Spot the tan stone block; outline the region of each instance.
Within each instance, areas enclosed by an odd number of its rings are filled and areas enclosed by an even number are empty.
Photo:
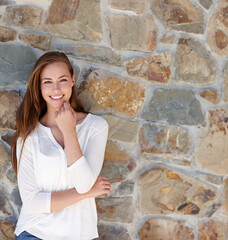
[[[104,63],[105,64],[110,64],[120,66],[122,65],[122,58],[120,54],[112,50],[112,48],[105,47],[103,46],[99,46],[84,44],[73,43],[69,44],[69,42],[65,44],[62,41],[58,43],[52,43],[52,50],[55,50],[62,51],[74,58],[79,59],[83,59],[87,61],[100,62]]]
[[[179,180],[181,180],[180,176],[172,171],[166,171],[166,175],[168,179]]]
[[[227,223],[226,225],[223,221],[211,220],[210,221],[201,223],[199,226],[199,240],[215,239],[216,240],[225,240],[228,238]]]
[[[201,128],[201,133],[198,138],[196,146],[195,154],[195,158],[198,163],[204,171],[209,173],[216,174],[223,174],[221,175],[227,174],[228,170],[228,150],[227,146],[228,138],[227,132],[228,124],[228,109],[217,109],[209,111],[209,114],[207,126]]]
[[[11,128],[15,129],[16,127],[16,112],[19,106],[21,100],[18,92],[14,91],[8,91],[2,90],[4,91],[0,91],[0,128]]]
[[[150,124],[146,124],[141,128],[139,137],[141,150],[141,155],[147,157],[145,158],[150,158],[154,156],[158,156],[166,158],[180,159],[180,157],[186,154],[192,150],[192,144],[190,140],[188,135],[188,131],[184,129],[179,127],[169,126],[160,125],[160,126]],[[185,160],[182,158],[183,164]]]
[[[9,220],[4,220],[0,222],[0,228],[2,232],[6,237],[6,239],[11,240],[11,239],[13,240],[15,238],[14,233],[15,228],[15,224],[14,224]],[[1,239],[3,240],[2,237]]]
[[[54,0],[46,17],[46,22],[42,25],[41,29],[46,32],[62,38],[66,38],[83,42],[100,42],[101,39],[102,29],[100,13],[100,0],[85,0],[81,1],[77,0],[69,0],[71,1],[64,0],[65,7],[63,8],[62,0]]]
[[[76,15],[77,10],[79,5],[79,0],[53,0],[49,10],[48,16],[45,22],[47,24],[54,24],[63,23],[67,21],[74,20]]]
[[[163,24],[167,28],[181,31],[194,33],[201,34],[204,32],[205,23],[204,22],[204,15],[203,10],[195,5],[193,5],[190,1],[186,0],[151,0],[150,3],[151,3],[151,7],[150,8],[153,13]]]
[[[160,190],[161,193],[168,194],[172,192],[172,188],[170,187],[162,187]]]
[[[117,16],[107,16],[107,20],[109,27],[111,41],[112,47],[118,50],[133,50],[149,52],[156,49],[157,41],[157,28],[155,24],[152,16]]]
[[[223,94],[223,99],[227,104],[228,100],[228,63],[227,61],[224,71],[224,79]]]
[[[36,29],[39,27],[41,20],[42,14],[42,10],[36,7],[32,6],[23,5],[19,5],[17,6],[8,6],[5,11],[2,17],[2,24],[6,26],[20,27],[23,28],[32,29]]]
[[[215,82],[217,75],[216,76],[217,71],[216,67],[217,65],[215,61],[210,54],[203,45],[199,42],[195,40],[188,38],[180,38],[178,44],[175,60],[176,73],[175,78],[175,82],[191,85],[197,85],[202,86],[211,84]]]
[[[139,239],[142,240],[194,240],[195,238],[193,229],[187,227],[184,221],[176,221],[167,219],[157,218],[150,218],[144,223],[139,232]]]
[[[122,10],[126,10],[133,11],[139,14],[143,13],[145,10],[146,4],[145,0],[124,0],[126,1],[118,0],[109,0],[109,6],[112,8]]]
[[[108,122],[109,128],[109,134],[108,138],[110,139],[119,141],[124,142],[130,144],[134,144],[136,143],[139,127],[139,123],[131,121],[124,119],[119,118],[114,116],[106,115],[101,116]]]
[[[160,41],[160,43],[165,44],[174,44],[176,40],[176,36],[173,34],[165,34]]]
[[[228,179],[227,177],[224,183],[223,190],[222,198],[223,212],[227,217],[228,215]]]
[[[121,150],[120,149],[117,144],[112,141],[109,140],[107,143],[104,159],[104,165],[101,172],[101,175],[104,176],[108,177],[111,182],[113,183],[122,181],[126,179],[129,173],[130,173],[135,169],[136,165],[133,158],[131,156],[127,151]]]
[[[211,209],[211,207],[216,201],[218,196],[216,188],[211,186],[210,184],[206,184],[192,177],[180,172],[174,171],[163,166],[158,165],[142,173],[140,177],[140,190],[141,188],[140,202],[141,210],[143,214],[172,214],[195,215],[199,217],[207,216],[209,212],[213,215],[221,206]],[[167,177],[167,173],[171,174],[169,178]]]
[[[158,169],[153,169],[149,171],[144,172],[140,177],[140,184],[142,185],[146,185],[151,184],[155,182],[161,177],[163,170],[162,168],[156,168]]]
[[[125,62],[125,67],[127,72],[130,76],[143,78],[154,83],[159,83],[166,84],[170,81],[171,69],[170,67],[171,63],[171,54],[169,53],[163,53],[158,55],[145,57],[137,58],[135,58],[129,61]]]
[[[115,224],[107,225],[109,224],[100,223],[98,227],[99,238],[95,239],[98,240],[109,240],[113,239],[120,240],[131,240],[130,236],[127,230],[124,226],[114,225]]]
[[[124,197],[120,198],[116,197],[114,198],[108,197],[110,198],[101,199],[103,198],[97,199],[99,198],[96,199],[98,215],[100,220],[112,222],[131,223],[133,218],[134,213],[132,199],[131,197]]]
[[[228,2],[223,0],[219,0],[216,4],[216,7],[213,11],[211,16],[209,20],[207,38],[207,42],[210,47],[211,51],[215,53],[219,56],[223,56],[226,57],[228,53],[228,19],[227,14]]]
[[[218,92],[216,90],[206,89],[208,90],[204,90],[200,92],[200,96],[213,104],[218,104],[219,102]]]
[[[123,113],[123,115],[132,117],[136,115],[141,108],[144,102],[145,93],[145,89],[140,83],[136,82],[132,82],[127,79],[123,80],[121,76],[116,75],[109,72],[105,72],[101,70],[93,70],[81,84],[78,90],[78,94],[79,98],[85,106],[87,110],[94,112],[99,112],[118,113]]]
[[[0,27],[0,42],[7,42],[12,41],[14,40],[16,35],[16,31],[6,28]]]
[[[10,158],[8,154],[2,145],[0,143],[0,178],[2,178],[4,176],[5,172],[5,167],[7,163],[10,163]]]
[[[19,34],[19,39],[23,42],[30,45],[31,46],[35,48],[36,48],[40,49],[44,51],[48,51],[50,48],[51,41],[52,37],[47,35],[37,34],[28,32],[24,32],[21,34]]]

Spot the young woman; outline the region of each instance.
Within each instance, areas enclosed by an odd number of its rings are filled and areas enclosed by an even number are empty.
[[[108,132],[108,124],[103,118],[84,112],[76,98],[74,86],[75,76],[70,62],[64,53],[56,52],[49,52],[40,57],[37,61],[30,77],[27,90],[16,115],[17,128],[11,148],[11,159],[13,167],[17,173],[19,190],[22,201],[22,207],[15,231],[15,239],[20,240],[33,239],[56,240],[89,240],[97,237],[97,214],[94,197],[110,193],[110,183],[108,179],[103,177],[98,177],[102,167]]]

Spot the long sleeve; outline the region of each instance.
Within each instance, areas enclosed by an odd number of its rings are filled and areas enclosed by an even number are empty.
[[[33,165],[32,146],[30,138],[28,137],[25,142],[22,153],[21,158],[18,169],[18,185],[20,194],[24,207],[25,212],[38,214],[43,213],[50,213],[51,192],[41,192],[37,183],[36,179]],[[22,145],[22,140],[20,137],[17,142],[17,159],[19,163],[19,159]]]
[[[69,167],[68,166],[68,171],[71,182],[79,193],[84,193],[89,191],[94,184],[101,170],[103,164],[104,158],[105,149],[108,135],[108,125],[106,121],[102,118],[102,129],[95,131],[88,141],[86,148],[82,157]]]

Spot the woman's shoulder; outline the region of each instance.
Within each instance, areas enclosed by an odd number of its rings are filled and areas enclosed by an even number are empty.
[[[88,126],[98,129],[96,130],[100,130],[104,128],[108,127],[108,124],[106,120],[101,116],[92,114],[93,113],[88,113],[88,114],[84,120],[88,125]]]

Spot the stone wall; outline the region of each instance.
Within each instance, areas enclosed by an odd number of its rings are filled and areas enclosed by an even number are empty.
[[[70,58],[74,66],[77,78],[77,93],[87,110],[102,116],[108,121],[110,129],[102,175],[109,177],[112,183],[112,190],[110,196],[97,199],[100,239],[107,240],[228,240],[228,131],[228,0],[65,0],[0,0],[0,168],[0,239],[13,239],[13,231],[21,206],[15,175],[11,167],[9,157],[11,136],[15,129],[15,112],[24,93],[31,68],[37,58],[46,51],[53,50],[64,51]]]

